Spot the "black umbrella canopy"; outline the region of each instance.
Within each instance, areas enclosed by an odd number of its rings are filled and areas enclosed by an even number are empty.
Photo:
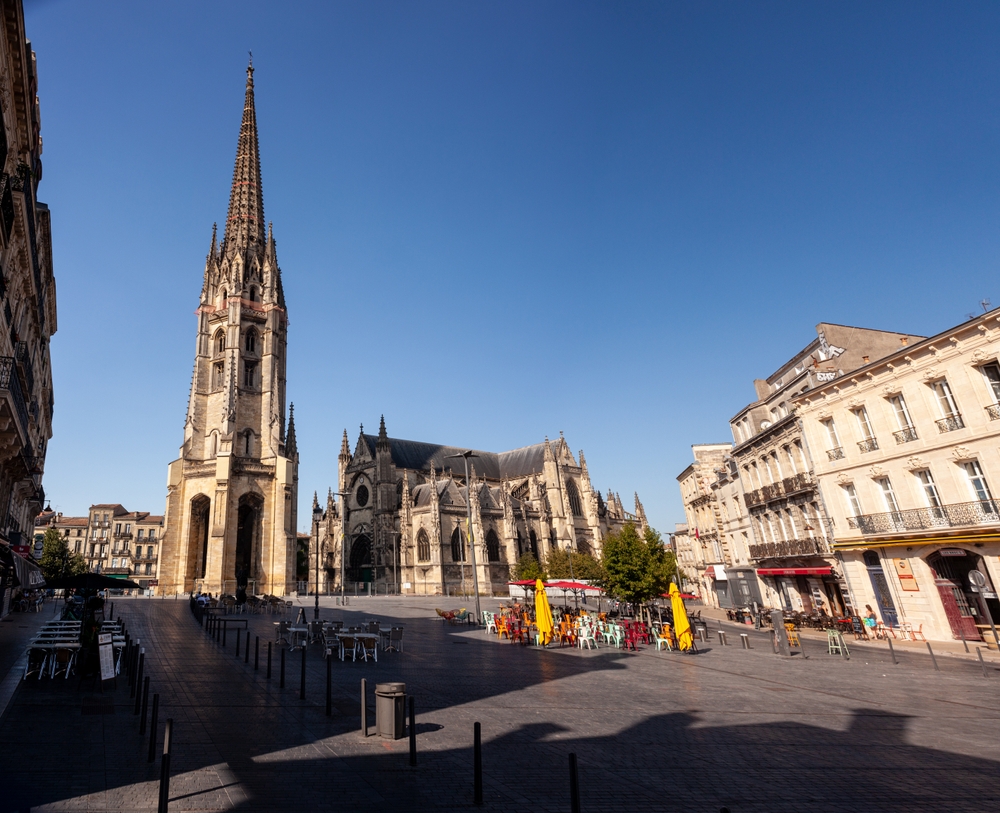
[[[77,589],[92,590],[115,589],[139,589],[140,585],[130,580],[109,577],[98,573],[86,573],[80,575],[64,577],[47,580],[45,586],[52,589]]]

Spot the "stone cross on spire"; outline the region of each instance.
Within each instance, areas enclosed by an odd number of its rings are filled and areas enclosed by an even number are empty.
[[[252,60],[247,69],[245,105],[241,124],[229,206],[223,241],[224,255],[231,257],[236,253],[263,252],[265,244],[265,228],[257,127],[255,109]]]

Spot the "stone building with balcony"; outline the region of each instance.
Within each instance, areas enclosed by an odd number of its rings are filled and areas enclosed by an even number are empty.
[[[884,623],[910,624],[929,638],[979,640],[989,620],[1000,623],[996,586],[1000,579],[1000,505],[995,498],[1000,478],[1000,310],[994,310],[927,339],[898,339],[894,352],[877,357],[846,374],[797,394],[794,401],[835,535],[833,550],[841,556],[856,608],[871,605]]]
[[[738,469],[753,540],[749,547],[749,559],[756,571],[764,604],[799,612],[845,613],[850,603],[850,594],[831,545],[832,532],[829,517],[813,472],[817,447],[806,443],[793,399],[828,382],[836,382],[873,358],[882,358],[918,336],[824,323],[817,325],[815,338],[767,378],[754,381],[757,399],[738,412],[730,421],[735,443],[730,456]]]
[[[42,175],[40,121],[35,54],[25,32],[21,2],[4,2],[0,7],[0,215],[0,596],[8,583],[9,572],[3,565],[12,546],[24,550],[33,543],[34,523],[44,504],[42,477],[48,442],[52,434],[53,393],[49,343],[57,328],[55,282],[53,276],[49,209],[36,196]]]
[[[678,556],[687,568],[687,578],[708,605],[732,607],[726,569],[733,561],[725,529],[718,489],[713,490],[719,471],[725,469],[732,444],[728,443],[692,444],[694,462],[677,476],[686,518],[687,532],[685,536],[675,536]]]

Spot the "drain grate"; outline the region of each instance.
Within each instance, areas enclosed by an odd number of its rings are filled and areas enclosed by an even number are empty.
[[[95,698],[84,698],[82,705],[82,715],[106,715],[115,713],[114,701],[112,697],[97,697]]]

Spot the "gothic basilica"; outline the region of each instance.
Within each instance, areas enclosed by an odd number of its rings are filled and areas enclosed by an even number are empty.
[[[180,457],[169,465],[167,500],[158,579],[160,593],[202,591],[283,595],[294,589],[298,462],[292,414],[285,425],[285,385],[287,314],[272,229],[265,230],[252,65],[247,70],[246,93],[227,218],[221,242],[217,242],[214,229],[200,299],[194,368]]]
[[[383,418],[377,436],[360,432],[352,454],[345,431],[339,458],[338,501],[330,490],[325,512],[314,499],[311,545],[318,544],[322,563],[320,592],[339,590],[342,577],[347,590],[394,590],[414,594],[455,594],[472,590],[474,558],[480,592],[506,593],[512,565],[528,550],[541,559],[555,548],[599,555],[604,535],[631,520],[642,530],[647,520],[637,495],[634,514],[625,512],[621,499],[610,491],[606,500],[593,488],[583,451],[575,459],[564,437],[501,453],[474,451],[466,481],[463,449],[388,437]],[[310,573],[310,591],[315,589],[316,574]]]

